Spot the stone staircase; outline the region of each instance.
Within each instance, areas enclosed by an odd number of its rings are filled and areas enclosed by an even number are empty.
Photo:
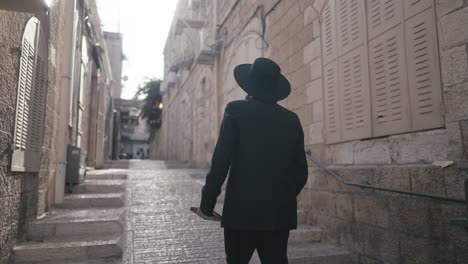
[[[45,216],[31,223],[28,228],[27,241],[15,246],[15,263],[22,264],[30,264],[34,263],[41,264],[49,263],[92,264],[105,263],[114,264],[121,263],[125,241],[124,233],[125,219],[125,182],[126,176],[122,174],[115,175],[103,174],[87,175],[85,182],[74,187],[72,193],[65,196],[64,203],[55,208]]]

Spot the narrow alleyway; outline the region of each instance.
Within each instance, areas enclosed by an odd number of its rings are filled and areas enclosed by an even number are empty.
[[[191,175],[200,174],[200,170],[180,169],[167,169],[163,162],[153,161],[137,161],[131,163],[128,177],[129,183],[128,201],[131,205],[128,219],[133,233],[133,263],[157,263],[161,264],[178,263],[224,263],[224,248],[222,230],[217,223],[201,220],[189,211],[190,206],[198,206],[201,186]]]
[[[133,236],[127,238],[128,245],[124,258],[126,263],[142,264],[147,263],[170,264],[179,263],[221,264],[226,263],[224,251],[223,231],[218,223],[202,220],[189,211],[189,207],[199,205],[201,187],[207,170],[189,169],[159,161],[132,161],[128,173],[127,201],[128,213],[128,229]],[[298,229],[291,232],[289,241],[290,245],[288,252],[290,263],[309,263],[346,264],[351,263],[345,250],[326,243],[321,243],[322,232],[320,228],[307,225],[304,219],[300,219]],[[223,194],[218,199],[218,204],[215,210],[221,213]],[[256,264],[260,263],[257,255],[255,252],[250,264]]]

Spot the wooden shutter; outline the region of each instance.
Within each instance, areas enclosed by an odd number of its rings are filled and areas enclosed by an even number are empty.
[[[434,128],[443,126],[444,122],[442,114],[442,100],[438,49],[434,9],[427,9],[427,10],[406,21],[405,24],[407,64],[409,80],[412,127],[413,130],[418,130]],[[411,1],[416,3],[419,1]]]
[[[47,85],[48,79],[47,60],[47,44],[41,31],[38,31],[38,40],[35,70],[34,77],[34,84],[32,104],[32,111],[30,115],[30,122],[27,152],[26,167],[31,169],[28,171],[38,171],[40,168],[40,164],[43,142],[45,122],[45,116],[47,96]]]
[[[339,56],[340,56],[364,43],[367,39],[366,34],[365,3],[365,2],[361,0],[337,0],[336,12],[337,20],[338,46]]]
[[[28,132],[31,108],[31,102],[33,89],[34,77],[35,58],[37,42],[37,34],[39,26],[39,21],[35,18],[31,18],[27,23],[23,34],[21,50],[20,67],[19,71],[17,92],[16,113],[14,137],[14,145],[11,171],[25,171],[25,159],[28,142]]]
[[[323,64],[326,65],[337,58],[337,53],[336,29],[335,8],[335,0],[329,0],[323,10],[321,27],[322,35],[321,33],[322,39],[322,52]]]
[[[380,136],[394,134],[409,131],[411,127],[410,119],[409,98],[407,80],[406,62],[404,48],[404,32],[403,23],[399,26],[394,28],[384,34],[377,37],[369,42],[369,57],[370,79],[372,99],[372,114],[373,136]]]
[[[335,143],[341,141],[340,131],[340,127],[341,122],[340,115],[340,104],[338,86],[338,74],[337,65],[336,61],[333,63],[331,63],[324,67],[323,72],[323,85],[324,89],[325,109],[325,120],[326,142],[329,143]]]
[[[387,30],[395,26],[403,21],[403,7],[402,0],[367,0],[367,23],[368,29],[369,39],[372,39],[378,35],[383,33]]]
[[[18,86],[14,140],[14,146],[11,171],[20,171],[35,172],[39,171],[42,149],[42,145],[44,129],[44,118],[47,93],[47,43],[44,38],[40,33],[40,24],[39,20],[35,18],[31,18],[26,25],[22,41],[22,48],[18,81]]]
[[[351,140],[369,137],[371,136],[370,113],[370,102],[369,79],[368,67],[367,44],[354,50],[339,58],[338,65],[340,103],[341,107],[341,128],[343,140]]]
[[[411,17],[432,6],[433,6],[433,4],[434,0],[403,0],[404,4],[405,19],[407,19]]]

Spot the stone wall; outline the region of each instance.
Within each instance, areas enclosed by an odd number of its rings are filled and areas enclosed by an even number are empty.
[[[217,115],[215,86],[213,84],[213,74],[211,66],[199,65],[194,67],[192,71],[183,84],[181,85],[182,89],[178,91],[172,90],[171,93],[172,100],[167,101],[163,114],[163,123],[168,125],[163,125],[161,130],[157,136],[168,140],[159,141],[161,145],[160,158],[171,160],[191,161],[198,166],[207,166],[211,158],[211,154],[214,148],[217,128]]]
[[[320,13],[324,1],[317,1],[301,6],[300,1],[293,3],[284,0],[272,14],[270,22],[272,45],[270,56],[279,62],[293,84],[293,93],[283,104],[298,114],[305,129],[306,144],[313,156],[349,181],[386,188],[429,194],[458,199],[464,199],[463,181],[468,177],[465,171],[456,165],[443,169],[431,165],[433,161],[448,160],[458,163],[466,157],[466,142],[464,138],[464,123],[467,118],[465,108],[467,97],[462,88],[468,73],[466,69],[466,31],[454,21],[466,21],[466,4],[461,1],[436,1],[436,7],[443,91],[445,122],[445,128],[372,139],[325,145],[322,76],[321,68]],[[331,176],[311,165],[308,186],[300,198],[301,207],[308,211],[308,222],[326,228],[326,238],[343,246],[355,253],[355,260],[359,263],[465,263],[468,259],[466,254],[467,236],[462,228],[450,225],[450,219],[466,217],[463,205],[454,203],[375,191],[369,191],[341,184]],[[290,32],[299,32],[307,27],[306,32],[292,37]],[[303,48],[302,38],[309,38]],[[281,12],[282,4],[287,11]]]
[[[61,115],[69,115],[68,111],[60,111],[60,107],[67,93],[63,87],[66,67],[64,59],[70,51],[64,48],[65,34],[65,1],[54,1],[46,16],[41,8],[36,14],[1,10],[6,5],[0,4],[0,114],[2,118],[0,124],[0,244],[0,263],[10,263],[13,246],[17,240],[23,240],[27,231],[28,222],[47,212],[52,205],[56,203],[56,178],[64,176],[63,163],[59,162],[60,149],[67,147],[59,144],[75,144],[76,136],[76,131],[59,131],[59,124]],[[11,161],[16,109],[18,77],[22,36],[26,23],[31,16],[35,16],[41,21],[41,28],[47,42],[48,73],[47,80],[48,89],[44,125],[44,135],[42,149],[41,162],[39,173],[25,173],[11,172]],[[85,108],[82,127],[83,133],[83,147],[87,149],[88,133],[88,125],[91,115],[88,101],[91,95],[90,77],[85,85],[84,102]],[[12,7],[23,10],[35,9],[34,5],[25,5],[19,4]],[[70,139],[59,143],[60,134],[68,134]],[[76,80],[79,80],[79,65],[75,70]],[[107,83],[104,89],[110,92]],[[77,58],[81,57],[81,53],[77,51]],[[105,99],[109,103],[109,93]],[[111,111],[106,104],[106,111]],[[80,50],[80,44],[76,48]],[[79,82],[75,85],[79,87]]]
[[[48,191],[49,178],[55,171],[49,168],[53,161],[52,148],[52,141],[54,130],[54,107],[55,87],[53,83],[55,72],[54,60],[48,59],[49,87],[47,97],[46,113],[44,137],[41,160],[41,166],[38,173],[23,173],[11,172],[11,148],[13,141],[17,93],[17,74],[19,70],[20,49],[23,29],[28,20],[33,14],[5,11],[0,11],[0,26],[2,30],[0,34],[1,59],[0,68],[1,89],[0,96],[0,115],[2,119],[0,127],[0,151],[1,155],[0,170],[0,207],[2,211],[0,221],[0,263],[9,263],[13,246],[17,239],[22,240],[27,228],[27,223],[46,211],[48,206]],[[47,25],[43,31],[48,32]]]
[[[166,104],[162,128],[152,145],[159,153],[158,158],[189,161],[196,165],[207,165],[218,133],[217,129],[226,104],[230,101],[243,98],[245,94],[237,86],[232,75],[232,68],[239,63],[251,63],[255,57],[264,56],[277,61],[292,84],[292,92],[290,97],[279,103],[298,114],[304,129],[306,148],[311,151],[313,157],[340,174],[348,181],[381,187],[428,194],[457,199],[464,199],[463,182],[468,176],[463,164],[468,152],[468,61],[468,31],[464,25],[468,24],[468,1],[427,0],[425,4],[434,6],[436,20],[440,63],[443,104],[442,109],[446,124],[441,128],[332,144],[326,144],[322,68],[321,13],[326,0],[281,0],[277,1],[225,0],[211,7],[219,12],[213,18],[218,26],[218,33],[224,40],[224,48],[217,57],[213,67],[194,65],[183,74],[180,81],[166,92],[164,99]],[[325,239],[344,246],[354,254],[356,263],[467,263],[468,236],[462,228],[450,225],[450,219],[466,217],[463,204],[369,190],[344,185],[310,163],[309,182],[299,198],[301,208],[307,212],[309,224],[318,225],[325,229]],[[442,168],[430,165],[435,161],[448,161],[456,163],[450,167]],[[206,89],[201,89],[198,83],[202,76],[208,80]],[[166,66],[172,65],[169,57],[166,61]],[[202,147],[205,142],[209,144],[207,149]],[[217,114],[212,116],[214,108]]]

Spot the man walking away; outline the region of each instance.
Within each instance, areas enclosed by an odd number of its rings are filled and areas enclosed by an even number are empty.
[[[206,178],[206,183],[203,188],[199,214],[205,217],[211,217],[218,195],[229,171],[221,224],[224,229],[225,250],[228,264],[248,264],[254,251],[258,252],[262,264],[287,264],[287,247],[290,230],[297,228],[297,203],[296,198],[306,183],[308,173],[304,147],[304,136],[298,115],[280,106],[277,102],[286,98],[291,92],[290,82],[281,74],[280,66],[268,58],[257,58],[253,64],[238,65],[234,71],[235,78],[240,87],[249,95],[247,100],[230,102],[226,107],[218,141],[214,153],[210,170]]]

